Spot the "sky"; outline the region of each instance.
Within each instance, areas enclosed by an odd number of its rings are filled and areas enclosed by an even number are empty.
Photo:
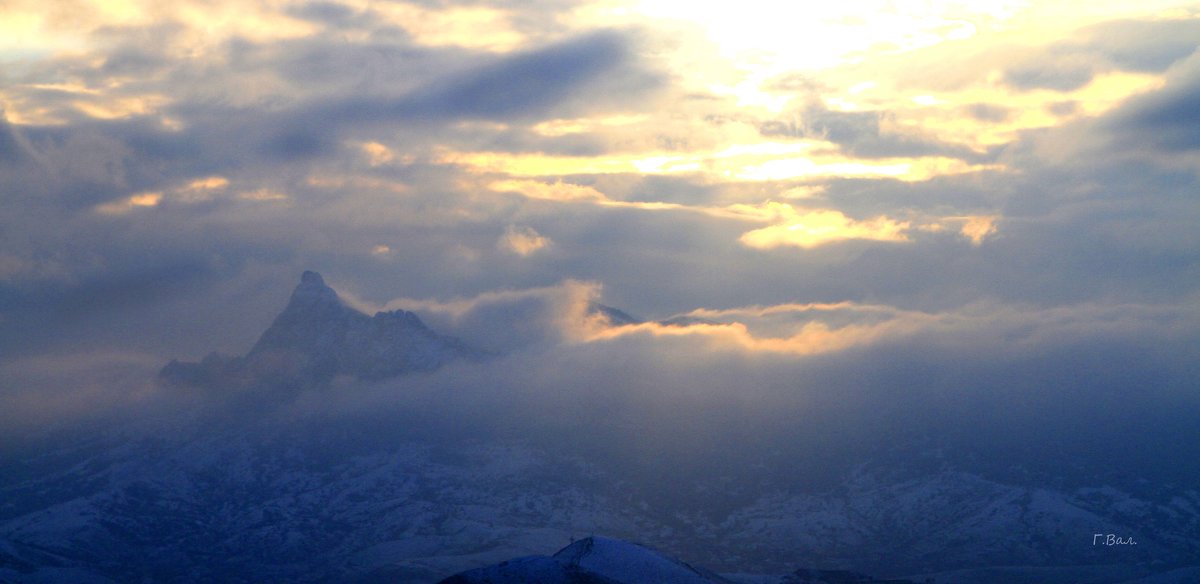
[[[827,3],[624,1],[215,1],[197,2],[6,0],[0,4],[0,396],[10,431],[132,406],[154,391],[145,381],[169,359],[244,353],[281,308],[303,270],[317,270],[347,301],[366,311],[405,308],[470,343],[514,356],[422,385],[502,385],[542,403],[549,418],[575,406],[545,399],[566,386],[623,395],[629,411],[662,412],[665,403],[735,404],[748,420],[785,401],[791,413],[888,399],[894,414],[922,406],[961,413],[1007,406],[1023,419],[1053,420],[1063,403],[1082,407],[1095,432],[1132,428],[1115,413],[1193,410],[1200,354],[1200,5],[1185,2],[849,1]],[[615,306],[650,323],[617,327],[587,314],[590,301]],[[693,327],[653,323],[674,316],[695,317]]]

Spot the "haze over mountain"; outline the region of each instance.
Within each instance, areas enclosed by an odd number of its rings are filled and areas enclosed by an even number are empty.
[[[220,388],[263,386],[305,386],[328,382],[339,375],[364,380],[377,380],[408,373],[431,371],[455,359],[483,357],[483,353],[469,347],[457,339],[437,334],[424,325],[416,314],[402,310],[382,311],[370,316],[344,304],[318,273],[306,270],[284,309],[244,357],[227,357],[213,352],[198,363],[172,361],[161,370],[159,378],[169,384],[188,384]]]
[[[663,369],[665,353],[601,341],[537,342],[483,359],[464,342],[434,332],[411,312],[389,311],[370,317],[345,305],[316,273],[306,271],[284,309],[245,356],[167,365],[139,405],[142,416],[109,415],[92,424],[60,429],[0,453],[0,580],[16,582],[239,581],[428,583],[462,572],[458,581],[656,582],[813,582],[848,577],[841,569],[890,577],[965,583],[1066,581],[1101,584],[1189,574],[1200,561],[1200,493],[1189,479],[1191,468],[1149,457],[1135,476],[1122,471],[1146,456],[1117,449],[1104,428],[1085,425],[1095,412],[1080,404],[1062,405],[1058,420],[1015,436],[992,430],[1030,422],[1020,409],[992,406],[986,420],[955,413],[980,411],[988,396],[965,396],[967,404],[939,401],[937,384],[900,396],[861,390],[848,402],[797,391],[813,378],[835,380],[857,373],[838,362],[796,367],[789,362],[685,361],[680,369]],[[545,323],[544,337],[662,330],[675,335],[737,326],[697,315],[659,322],[638,320],[575,287],[480,299],[458,314],[466,332]],[[700,558],[706,568],[745,577],[717,576],[605,536],[584,538],[555,555],[483,566],[552,549],[588,533],[646,542],[674,557]],[[1138,444],[1168,443],[1183,435],[1172,412],[1153,411],[1156,427],[1140,434]],[[1068,439],[1052,451],[1030,453],[1041,431]],[[892,349],[874,349],[877,361],[917,362]],[[755,385],[721,384],[731,372]],[[1107,545],[1108,536],[1137,544]]]

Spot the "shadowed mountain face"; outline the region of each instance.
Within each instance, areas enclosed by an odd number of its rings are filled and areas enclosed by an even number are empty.
[[[160,373],[160,379],[169,384],[182,385],[245,387],[263,383],[275,386],[304,386],[328,382],[336,376],[345,375],[360,379],[380,379],[413,372],[430,371],[456,359],[480,357],[479,353],[455,338],[441,335],[427,328],[414,313],[401,310],[382,312],[369,316],[344,304],[333,289],[329,288],[317,272],[305,271],[287,306],[244,357],[229,357],[213,353],[198,363],[171,361]]]

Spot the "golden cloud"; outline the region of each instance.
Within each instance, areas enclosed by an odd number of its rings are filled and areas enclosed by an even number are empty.
[[[163,193],[159,192],[144,192],[116,201],[105,203],[98,205],[94,208],[98,213],[106,215],[119,215],[128,213],[138,208],[155,207],[163,200]]]
[[[800,324],[787,336],[766,336],[755,334],[746,324],[739,322],[712,324],[704,323],[685,326],[667,325],[654,322],[609,327],[606,320],[593,316],[579,324],[573,337],[576,342],[603,342],[623,338],[641,336],[666,340],[697,341],[710,350],[731,350],[807,356],[841,351],[913,332],[919,329],[930,317],[911,319],[896,318],[869,324],[850,324],[834,328],[825,322],[813,321]]]
[[[531,227],[519,227],[510,225],[497,243],[500,248],[524,257],[532,254],[547,247],[551,244],[551,240],[543,236]]]
[[[784,246],[793,246],[807,249],[834,242],[852,239],[858,239],[893,242],[909,241],[905,233],[911,223],[898,221],[882,216],[862,221],[853,220],[837,210],[821,210],[799,211],[785,205],[789,209],[782,223],[744,233],[739,240],[742,244],[759,249],[771,249]]]

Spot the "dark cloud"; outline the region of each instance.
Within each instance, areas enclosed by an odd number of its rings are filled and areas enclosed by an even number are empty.
[[[11,167],[16,165],[23,161],[28,155],[28,148],[22,144],[23,140],[19,134],[17,129],[12,126],[4,115],[3,110],[0,110],[0,165],[7,167]]]
[[[1011,118],[1013,113],[1011,109],[1000,105],[981,103],[976,103],[966,107],[967,113],[974,119],[987,122],[1003,122]]]
[[[340,102],[321,107],[314,115],[360,123],[391,120],[413,122],[440,122],[464,120],[525,121],[560,117],[572,112],[618,109],[634,110],[642,105],[637,100],[662,83],[657,76],[638,68],[629,47],[628,39],[615,33],[595,33],[508,57],[436,80],[398,99],[367,98]]]
[[[251,71],[260,70],[282,76],[293,88],[288,97],[359,95],[393,96],[411,91],[452,71],[464,69],[495,57],[461,49],[421,47],[406,38],[377,38],[375,34],[371,40],[357,43],[340,42],[331,35],[263,45],[252,45],[242,48],[246,65]]]
[[[1048,55],[1039,55],[1023,63],[1005,70],[1003,80],[1007,85],[1020,90],[1049,89],[1064,92],[1076,90],[1090,83],[1098,71],[1099,65],[1090,56],[1073,53],[1057,54],[1050,50]]]
[[[1057,116],[1067,116],[1072,115],[1078,111],[1079,107],[1078,102],[1072,101],[1061,101],[1050,104],[1046,109]]]
[[[768,121],[760,124],[759,131],[765,136],[777,136],[824,139],[839,145],[847,154],[868,158],[944,156],[979,162],[986,160],[989,156],[962,146],[944,143],[928,137],[889,132],[883,128],[889,114],[881,111],[860,111],[846,112],[830,110],[821,105],[813,104],[797,113],[799,121]]]
[[[167,21],[147,26],[104,27],[92,33],[92,37],[106,47],[102,63],[97,67],[89,67],[81,62],[76,65],[77,70],[92,86],[101,86],[103,81],[117,77],[134,80],[133,88],[145,88],[147,79],[153,79],[157,74],[177,68],[171,57],[171,42],[187,32],[182,24]]]
[[[1168,84],[1162,89],[1145,95],[1134,97],[1117,111],[1104,125],[1113,132],[1123,147],[1137,149],[1149,147],[1168,152],[1189,152],[1200,149],[1200,57],[1192,57],[1178,66],[1168,78]]]
[[[1081,47],[1099,53],[1121,70],[1141,72],[1162,72],[1177,62],[1193,54],[1200,46],[1197,40],[1200,36],[1200,19],[1169,19],[1149,21],[1123,20],[1099,24],[1084,31],[1085,40],[1080,43]]]
[[[291,15],[317,22],[334,25],[345,25],[355,22],[358,11],[344,4],[333,2],[317,1],[319,2],[311,2],[291,7],[288,11]]]
[[[1098,74],[1111,70],[1158,73],[1193,54],[1199,46],[1195,39],[1200,37],[1200,19],[1144,21],[1126,20],[1102,23],[1080,31],[1075,39],[1054,43],[1025,58],[1019,63],[1005,70],[1004,81],[1009,85],[1020,90],[1043,89],[1071,91],[1087,85]]]

